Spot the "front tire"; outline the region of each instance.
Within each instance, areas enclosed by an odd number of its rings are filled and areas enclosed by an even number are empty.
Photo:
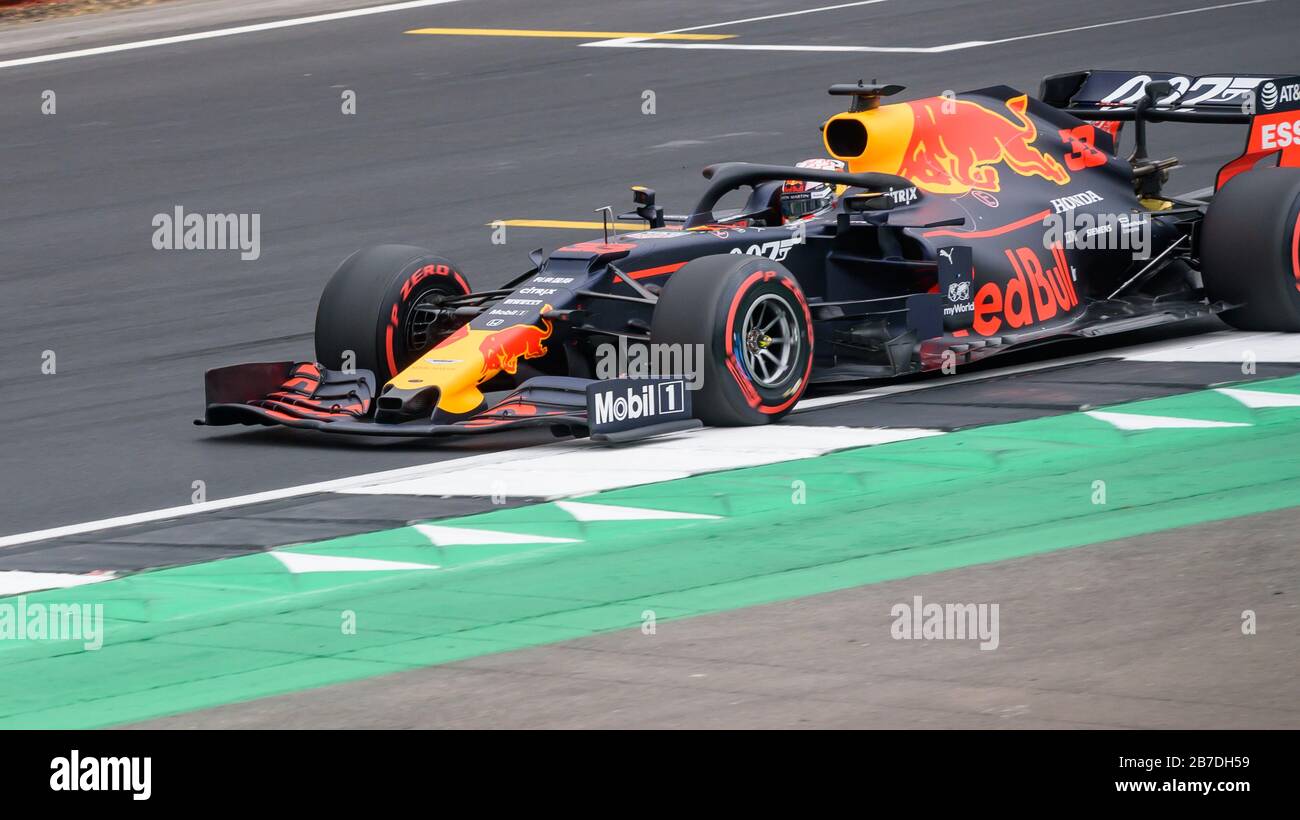
[[[327,368],[342,369],[348,365],[374,372],[381,386],[455,329],[455,324],[428,321],[429,313],[415,308],[436,303],[440,298],[467,294],[470,290],[458,267],[449,260],[422,248],[403,245],[379,245],[361,249],[344,260],[323,291],[318,306],[315,327],[316,360]]]
[[[1206,213],[1200,244],[1201,270],[1207,294],[1213,299],[1241,305],[1220,314],[1226,322],[1241,330],[1300,332],[1300,168],[1261,168],[1235,176],[1216,194]]]
[[[714,426],[762,425],[776,421],[790,412],[807,387],[812,370],[813,340],[811,314],[798,282],[783,265],[760,256],[729,254],[698,258],[674,273],[662,289],[652,320],[651,341],[657,343],[701,345],[704,353],[697,376],[701,383],[691,396],[694,417]]]

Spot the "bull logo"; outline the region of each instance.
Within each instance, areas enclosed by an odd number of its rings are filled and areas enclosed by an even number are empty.
[[[959,195],[975,191],[996,192],[1001,189],[999,166],[1005,166],[1021,176],[1036,176],[1059,185],[1069,184],[1070,176],[1057,160],[1033,147],[1038,131],[1026,113],[1028,102],[1026,94],[1006,101],[1009,118],[972,101],[934,98],[904,103],[912,110],[913,124],[911,137],[903,153],[898,173],[928,192]]]
[[[435,386],[439,388],[438,409],[452,414],[467,414],[479,408],[485,399],[479,387],[499,373],[517,374],[520,360],[538,358],[548,353],[546,342],[553,333],[553,322],[542,318],[539,324],[519,323],[498,329],[488,329],[463,325],[436,346],[433,351],[393,378],[390,383],[403,388],[420,388]],[[541,312],[552,309],[548,303]]]
[[[543,319],[540,326],[529,324],[519,324],[486,335],[479,341],[479,350],[482,356],[483,366],[480,383],[499,372],[513,375],[517,372],[519,359],[532,359],[546,355],[548,348],[543,344],[551,335],[554,327],[550,321]]]

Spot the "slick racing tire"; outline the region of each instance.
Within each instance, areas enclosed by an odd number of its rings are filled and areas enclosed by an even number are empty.
[[[1200,247],[1201,269],[1207,295],[1212,299],[1241,305],[1220,314],[1227,323],[1241,330],[1300,332],[1300,168],[1261,168],[1232,177],[1214,197],[1204,219]]]
[[[470,290],[458,267],[448,259],[418,247],[402,245],[378,245],[362,249],[345,259],[327,284],[320,298],[315,323],[315,349],[317,361],[329,369],[341,369],[350,362],[355,368],[373,371],[381,386],[450,333],[460,324],[442,319],[431,321],[432,314],[414,308],[437,303],[442,296],[467,294]]]
[[[806,389],[812,368],[813,338],[810,311],[797,281],[783,265],[762,257],[728,254],[700,258],[690,262],[673,274],[663,288],[652,319],[651,342],[702,346],[703,358],[695,377],[701,382],[691,394],[693,416],[712,426],[762,425],[787,415]]]

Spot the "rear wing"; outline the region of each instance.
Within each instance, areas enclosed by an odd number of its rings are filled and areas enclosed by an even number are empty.
[[[1216,179],[1216,190],[1237,174],[1247,171],[1274,155],[1278,166],[1300,168],[1300,76],[1279,76],[1273,73],[1192,76],[1165,72],[1143,72],[1104,70],[1088,70],[1049,76],[1042,81],[1039,97],[1049,105],[1104,127],[1114,136],[1123,122],[1135,121],[1148,82],[1169,82],[1173,91],[1145,109],[1141,115],[1146,122],[1169,122],[1250,124],[1250,131],[1244,153],[1221,168]]]
[[[1141,72],[1114,70],[1087,70],[1048,76],[1041,83],[1039,96],[1045,103],[1082,118],[1100,121],[1133,121],[1136,103],[1142,98],[1148,83],[1166,81],[1173,87],[1173,92],[1148,109],[1145,118],[1151,122],[1248,123],[1252,116],[1253,92],[1262,83],[1279,80],[1274,73],[1191,76],[1167,72]]]

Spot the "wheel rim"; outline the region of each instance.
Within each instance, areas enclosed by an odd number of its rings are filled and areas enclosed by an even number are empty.
[[[763,387],[774,387],[786,380],[796,365],[801,345],[796,315],[788,302],[777,295],[768,293],[761,296],[748,307],[742,326],[741,347],[742,357],[747,371],[754,382]]]
[[[408,352],[416,354],[421,353],[432,346],[454,328],[454,322],[449,319],[448,312],[440,307],[449,294],[439,289],[434,288],[421,295],[407,312],[401,337],[405,340]]]

